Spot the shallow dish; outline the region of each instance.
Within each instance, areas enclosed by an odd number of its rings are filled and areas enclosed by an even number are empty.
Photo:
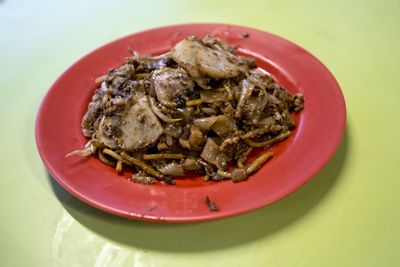
[[[61,75],[50,88],[42,103],[37,116],[35,133],[38,150],[47,169],[57,182],[74,196],[94,207],[113,214],[133,219],[162,222],[190,222],[211,220],[244,213],[271,203],[291,193],[313,177],[328,161],[336,150],[344,133],[346,114],[344,99],[338,83],[326,67],[316,58],[300,47],[278,36],[257,30],[238,26],[218,24],[187,24],[163,27],[133,34],[100,47],[79,60]],[[106,73],[108,69],[121,65],[129,54],[128,49],[133,49],[142,54],[160,54],[167,51],[178,41],[188,35],[193,34],[202,37],[208,34],[218,37],[230,44],[238,46],[238,53],[256,58],[258,66],[269,72],[284,87],[292,93],[303,93],[305,101],[305,109],[294,117],[297,125],[290,138],[270,148],[275,154],[274,158],[244,182],[234,183],[229,180],[221,182],[205,182],[199,177],[192,176],[178,179],[175,186],[161,184],[151,185],[138,184],[128,181],[129,173],[118,175],[115,170],[103,164],[94,157],[85,158],[73,157],[65,159],[65,155],[73,150],[82,148],[87,141],[81,131],[80,122],[96,86],[94,80],[98,77]],[[209,211],[204,201],[207,196],[218,205],[220,211],[215,212]],[[260,150],[251,154],[250,160],[262,151]]]

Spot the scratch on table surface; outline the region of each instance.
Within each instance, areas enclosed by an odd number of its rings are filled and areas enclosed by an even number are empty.
[[[104,244],[98,255],[94,264],[94,267],[118,266],[122,266],[122,264],[126,263],[126,261],[129,255],[129,253],[121,249],[121,247],[112,243],[108,242]]]
[[[74,220],[68,213],[64,211],[62,216],[56,226],[51,246],[51,252],[53,259],[57,259],[59,254],[60,246],[63,241],[64,234],[72,225],[74,221]]]

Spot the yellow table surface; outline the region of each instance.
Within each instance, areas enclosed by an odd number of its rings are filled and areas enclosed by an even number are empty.
[[[400,110],[398,102],[400,98],[400,1],[344,1],[295,1],[211,1],[32,1],[0,0],[0,129],[0,266],[246,266],[400,266],[400,126]],[[341,86],[347,103],[347,127],[344,139],[338,151],[326,167],[312,180],[299,190],[277,203],[244,215],[211,222],[181,225],[169,225],[130,221],[103,213],[75,199],[50,179],[38,155],[34,139],[34,123],[39,104],[46,91],[59,74],[75,61],[93,49],[116,38],[141,30],[171,24],[189,22],[222,22],[243,25],[271,32],[295,42],[318,57],[334,74]]]

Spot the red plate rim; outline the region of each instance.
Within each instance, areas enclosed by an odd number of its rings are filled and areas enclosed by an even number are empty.
[[[346,111],[344,98],[340,88],[334,77],[320,61],[304,49],[287,40],[273,34],[241,26],[222,24],[181,24],[152,29],[136,33],[111,42],[91,52],[80,59],[65,71],[52,85],[42,101],[36,118],[35,135],[38,151],[45,165],[52,176],[60,185],[77,198],[103,211],[127,218],[158,222],[171,222],[178,223],[204,221],[223,218],[244,213],[267,205],[291,193],[315,176],[329,160],[335,152],[341,141],[346,123]],[[80,130],[80,121],[95,87],[94,78],[103,75],[110,67],[115,67],[122,63],[127,55],[127,48],[133,48],[142,53],[160,53],[170,48],[176,41],[189,34],[203,36],[210,33],[232,44],[238,45],[240,53],[254,56],[260,66],[268,71],[285,87],[293,93],[300,92],[305,96],[305,109],[295,119],[299,124],[290,138],[272,149],[276,152],[276,156],[245,182],[235,183],[228,181],[207,184],[182,182],[182,186],[157,185],[149,186],[132,183],[117,174],[110,168],[101,164],[97,159],[64,158],[65,154],[82,146],[86,142]],[[221,207],[219,212],[210,212],[203,201],[207,195]],[[244,37],[243,32],[250,34],[248,38]]]

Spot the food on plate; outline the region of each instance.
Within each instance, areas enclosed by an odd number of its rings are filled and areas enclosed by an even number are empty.
[[[134,51],[123,66],[110,70],[108,74],[97,79],[100,87],[95,91],[81,124],[83,135],[89,139],[84,149],[71,152],[67,156],[76,155],[85,156],[94,155],[105,164],[112,166],[119,173],[125,168],[133,171],[132,181],[145,184],[154,184],[158,179],[170,184],[175,184],[174,178],[193,172],[203,175],[204,179],[217,181],[228,179],[238,182],[246,179],[273,156],[272,152],[265,152],[250,164],[246,164],[247,158],[254,148],[263,148],[268,147],[289,137],[296,124],[290,112],[300,112],[303,108],[303,98],[301,94],[293,95],[283,88],[266,72],[256,67],[254,59],[238,55],[232,47],[218,39],[207,36],[202,39],[190,35],[179,42],[168,52],[159,56],[143,56]],[[229,167],[234,163],[236,167]]]

